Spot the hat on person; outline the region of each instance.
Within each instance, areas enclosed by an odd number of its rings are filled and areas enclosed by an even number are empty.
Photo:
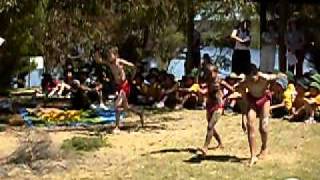
[[[293,80],[294,82],[294,74],[292,72],[288,71],[286,73],[288,81],[292,82]]]
[[[310,85],[310,87],[312,87],[318,90],[319,92],[320,90],[320,84],[316,82],[312,82]]]
[[[276,83],[280,85],[282,88],[282,89],[286,89],[288,85],[288,80],[285,78],[281,78],[277,80],[276,79]]]

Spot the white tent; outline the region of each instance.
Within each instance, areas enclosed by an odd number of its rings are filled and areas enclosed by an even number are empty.
[[[30,64],[33,63],[37,64],[37,65],[36,69],[29,73],[26,77],[26,86],[29,87],[40,87],[41,85],[42,73],[43,75],[44,69],[44,60],[42,56],[38,56],[34,57],[30,57]]]

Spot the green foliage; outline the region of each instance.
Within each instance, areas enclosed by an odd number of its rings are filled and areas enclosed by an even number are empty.
[[[73,137],[72,139],[68,139],[63,141],[63,143],[61,147],[63,150],[72,151],[94,151],[106,146],[109,146],[103,138],[99,137]]]
[[[186,47],[187,31],[186,24],[188,15],[187,6],[189,1],[181,0],[134,0],[117,1],[93,0],[26,0],[22,1],[14,0],[2,0],[0,3],[0,20],[3,24],[0,28],[0,33],[7,41],[6,53],[8,57],[6,60],[21,65],[12,67],[12,71],[5,71],[8,75],[7,79],[18,69],[22,68],[21,57],[36,55],[45,55],[45,65],[48,70],[56,66],[62,56],[66,56],[75,45],[80,44],[84,47],[85,52],[81,58],[86,58],[90,55],[90,51],[94,43],[100,43],[119,46],[121,50],[125,52],[131,50],[137,52],[137,59],[142,59],[146,55],[153,55],[164,63],[176,55],[179,49]],[[213,40],[211,44],[219,43],[223,41],[223,37],[231,33],[225,29],[231,26],[233,21],[240,19],[235,15],[239,13],[247,17],[251,17],[252,13],[256,13],[257,9],[256,5],[252,3],[248,3],[244,0],[226,0],[220,1],[200,0],[194,2],[194,11],[202,16],[204,20],[213,20],[221,22],[227,18],[227,23],[221,23],[221,28],[216,28],[207,35],[204,31],[204,38],[208,36]],[[134,43],[127,42],[130,37],[134,37]]]

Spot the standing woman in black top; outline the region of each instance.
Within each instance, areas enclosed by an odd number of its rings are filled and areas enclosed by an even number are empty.
[[[238,74],[238,75],[242,73],[246,74],[251,63],[250,47],[251,39],[250,30],[251,22],[248,20],[243,20],[238,27],[234,29],[231,35],[231,38],[235,40],[235,45],[232,58],[232,72],[234,72]]]

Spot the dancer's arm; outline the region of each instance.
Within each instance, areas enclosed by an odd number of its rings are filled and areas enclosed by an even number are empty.
[[[230,84],[223,80],[221,80],[220,84],[227,88],[229,90],[233,92],[235,91],[234,87],[230,85]]]
[[[126,60],[119,58],[117,59],[119,63],[130,67],[134,67],[136,66],[132,63]]]

